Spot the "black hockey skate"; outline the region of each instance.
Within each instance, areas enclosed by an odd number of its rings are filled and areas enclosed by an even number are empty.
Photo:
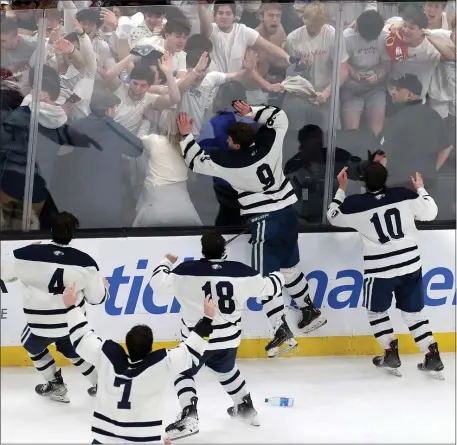
[[[444,366],[441,360],[439,352],[437,343],[435,342],[429,346],[429,352],[425,356],[424,362],[417,365],[418,370],[428,372],[430,376],[439,380],[445,380],[443,372]]]
[[[298,323],[298,328],[302,330],[305,333],[309,333],[318,329],[327,323],[327,319],[323,316],[320,310],[315,307],[308,295],[305,299],[306,306],[299,309],[302,313],[302,317]]]
[[[274,333],[274,336],[273,340],[269,342],[265,348],[269,358],[273,358],[290,351],[296,348],[298,344],[286,321],[285,315],[283,315],[279,321]]]
[[[191,397],[191,405],[185,407],[178,417],[177,421],[167,426],[165,430],[166,438],[172,440],[176,440],[197,434],[199,432],[199,428],[197,408],[198,397]]]
[[[243,398],[243,402],[227,409],[227,412],[231,418],[239,419],[253,426],[260,426],[257,415],[257,411],[254,409],[250,394],[248,394]]]
[[[93,385],[95,386],[90,387],[87,391],[89,395],[89,396],[94,397],[97,395],[97,390],[98,386],[97,385]]]
[[[401,365],[398,350],[398,340],[393,340],[390,344],[391,348],[384,351],[384,356],[377,356],[373,358],[373,363],[377,368],[381,369],[385,369],[389,374],[401,377],[402,375],[398,369]]]
[[[55,374],[55,379],[44,384],[37,385],[35,388],[36,394],[43,396],[48,397],[52,400],[64,403],[69,403],[70,401],[67,395],[68,390],[66,385],[63,380],[61,373],[61,368]]]

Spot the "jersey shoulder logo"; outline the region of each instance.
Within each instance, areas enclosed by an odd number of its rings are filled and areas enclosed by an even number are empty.
[[[385,194],[378,194],[380,195],[375,195],[375,199],[378,200],[380,200],[384,198],[385,196]]]
[[[214,264],[211,266],[213,270],[218,270],[222,269],[222,266],[218,264]]]
[[[56,256],[62,256],[65,254],[61,251],[57,251],[59,250],[55,251],[52,253]]]

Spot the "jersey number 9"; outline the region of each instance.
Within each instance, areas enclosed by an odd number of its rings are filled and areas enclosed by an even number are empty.
[[[226,281],[217,282],[215,287],[218,300],[218,305],[219,311],[223,314],[232,314],[235,310],[235,303],[233,300],[234,293],[233,286],[230,282]],[[202,288],[203,292],[207,295],[212,295],[211,284],[208,280]]]
[[[275,180],[273,172],[271,168],[268,164],[261,164],[257,169],[257,176],[260,182],[264,185],[263,190],[265,191],[272,187],[275,184]]]

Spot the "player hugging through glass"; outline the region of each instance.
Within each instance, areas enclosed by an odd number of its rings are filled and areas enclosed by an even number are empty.
[[[366,193],[344,197],[347,184],[347,167],[342,170],[338,176],[339,187],[329,208],[327,216],[332,225],[340,227],[351,227],[359,232],[363,247],[364,275],[363,295],[369,321],[375,337],[385,352],[383,356],[377,356],[372,360],[376,367],[386,369],[389,373],[400,376],[399,368],[401,364],[398,349],[398,340],[394,339],[394,332],[388,312],[394,293],[398,308],[416,343],[425,356],[424,362],[417,365],[419,370],[428,372],[439,379],[444,379],[442,371],[444,367],[427,318],[423,313],[424,305],[424,295],[421,260],[417,240],[417,229],[414,220],[429,221],[436,219],[438,209],[432,197],[426,192],[421,175],[416,172],[416,178],[410,177],[416,192],[402,187],[391,188],[386,186],[388,175],[387,169],[381,163],[375,162],[367,167],[364,173]]]
[[[88,390],[89,395],[94,396],[97,390],[97,372],[92,363],[86,361],[78,355],[70,341],[68,324],[66,318],[66,309],[61,298],[66,286],[76,282],[77,297],[77,305],[85,314],[85,303],[96,305],[102,304],[108,296],[107,283],[100,273],[97,263],[91,256],[79,250],[69,246],[79,225],[78,221],[71,213],[63,212],[56,215],[52,232],[52,242],[47,244],[37,243],[15,250],[2,260],[1,279],[6,282],[20,281],[21,286],[23,309],[27,323],[22,332],[21,343],[28,353],[36,370],[42,375],[46,383],[37,385],[35,389],[38,395],[49,397],[53,400],[68,403],[67,387],[48,348],[51,344],[55,344],[56,350],[69,360],[93,385]]]
[[[205,295],[210,295],[217,303],[217,311],[213,323],[213,331],[209,339],[209,346],[203,355],[195,355],[199,360],[199,364],[178,376],[174,384],[182,410],[177,420],[165,429],[169,439],[178,439],[198,433],[199,429],[197,407],[197,395],[194,377],[204,365],[212,372],[235,404],[226,411],[233,418],[238,418],[254,426],[260,425],[245,381],[236,365],[236,357],[241,338],[242,314],[248,299],[256,294],[264,303],[282,299],[281,292],[284,283],[284,276],[278,272],[274,272],[265,277],[261,276],[256,270],[240,262],[226,260],[226,242],[222,235],[215,233],[206,233],[201,240],[203,259],[184,262],[173,268],[178,258],[170,253],[155,269],[150,284],[156,294],[171,298],[176,297],[181,306],[182,326],[181,334],[184,341],[194,329],[195,324],[201,316],[201,303]]]
[[[257,134],[249,123],[237,122],[232,124],[228,130],[228,144],[231,150],[213,150],[207,155],[196,141],[192,133],[193,123],[186,113],[181,113],[178,120],[178,127],[183,138],[181,145],[185,162],[193,172],[224,179],[237,192],[242,216],[250,226],[252,247],[251,260],[252,267],[263,276],[276,271],[281,271],[285,279],[285,287],[302,314],[297,326],[303,333],[308,333],[324,325],[327,321],[319,309],[314,306],[309,295],[309,285],[299,267],[300,258],[298,243],[299,221],[293,205],[297,201],[297,197],[289,181],[284,175],[282,168],[283,142],[288,128],[288,120],[285,112],[274,106],[261,106],[253,107],[241,101],[237,101],[232,104],[239,115],[252,118],[259,126]],[[297,347],[297,343],[286,321],[283,301],[276,299],[262,303],[274,333],[274,339],[265,347],[269,357],[274,357]]]

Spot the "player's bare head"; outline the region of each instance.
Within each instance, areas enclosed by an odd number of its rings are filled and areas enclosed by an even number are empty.
[[[53,225],[51,229],[52,239],[55,243],[62,245],[67,245],[71,242],[74,237],[76,231],[79,227],[79,221],[75,216],[70,213],[66,212],[60,212],[55,216]]]
[[[202,254],[204,258],[209,260],[214,259],[212,260],[222,259],[225,255],[225,240],[222,235],[216,232],[210,232],[203,235],[201,239],[202,250]]]
[[[387,169],[379,162],[373,162],[367,166],[364,172],[364,177],[366,189],[371,192],[376,192],[383,189],[385,186],[387,181],[388,175]]]
[[[247,149],[254,143],[256,134],[254,129],[252,125],[248,123],[239,122],[235,122],[229,127],[227,132],[228,140],[228,144],[231,149],[240,150]]]
[[[153,339],[153,335],[152,331],[150,327],[146,325],[136,325],[127,333],[126,338],[126,345],[131,361],[138,361],[143,359],[152,351]]]

